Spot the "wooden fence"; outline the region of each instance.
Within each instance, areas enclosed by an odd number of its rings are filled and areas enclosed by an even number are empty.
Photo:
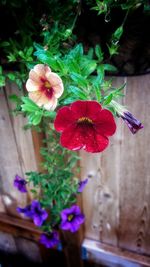
[[[108,266],[127,266],[128,261],[133,262],[133,266],[150,266],[150,166],[149,161],[150,157],[149,140],[149,135],[150,127],[148,118],[150,113],[150,96],[149,92],[150,86],[150,75],[125,78],[116,78],[114,83],[119,86],[126,82],[124,103],[133,114],[143,122],[145,128],[134,135],[131,134],[127,127],[121,119],[117,119],[117,132],[110,140],[110,145],[108,149],[100,154],[91,154],[81,151],[81,180],[88,177],[89,181],[82,195],[81,205],[86,217],[85,227],[83,233],[84,237],[83,248],[87,253],[85,258],[92,259]],[[10,111],[12,104],[9,100],[9,95],[17,91],[15,85],[9,84],[5,89],[0,91],[0,177],[0,211],[14,216],[18,216],[16,213],[16,204],[24,205],[30,196],[24,197],[13,188],[13,181],[15,174],[24,177],[26,171],[33,171],[38,168],[37,163],[39,160],[39,144],[31,132],[22,129],[27,120],[21,116],[13,117]],[[119,260],[112,260],[116,257],[125,258],[125,260],[118,265]],[[111,254],[110,261],[104,257],[109,251]],[[2,212],[0,216],[2,218]]]

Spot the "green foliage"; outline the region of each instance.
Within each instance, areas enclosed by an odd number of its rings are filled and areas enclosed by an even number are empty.
[[[36,199],[38,196],[38,192],[39,187],[41,190],[40,197],[40,201],[43,207],[50,210],[50,222],[48,227],[51,227],[60,223],[60,212],[65,208],[76,202],[77,191],[78,185],[78,179],[74,177],[74,173],[72,170],[76,165],[79,158],[77,154],[62,148],[59,144],[59,137],[50,125],[45,124],[47,136],[47,139],[43,142],[48,145],[41,149],[41,154],[44,159],[43,167],[47,173],[43,173],[31,172],[27,173],[28,181],[33,183],[34,187],[34,191],[32,191]],[[77,173],[77,167],[76,169],[76,175]]]

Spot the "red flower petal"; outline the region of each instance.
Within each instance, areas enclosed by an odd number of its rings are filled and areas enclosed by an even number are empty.
[[[94,153],[103,151],[108,145],[109,141],[108,138],[96,133],[95,129],[91,126],[86,125],[84,126],[79,126],[74,124],[66,128],[63,132],[61,136],[61,144],[64,148],[65,147],[70,150],[79,150],[82,148],[86,150],[87,152],[91,152]]]
[[[93,129],[95,128],[89,127],[89,129],[85,132],[84,141],[85,145],[84,149],[88,152],[95,153],[101,152],[108,146],[109,142],[108,138],[104,136],[100,135],[102,134],[97,134],[95,130]]]
[[[66,129],[66,127],[67,127],[71,124],[73,124],[75,119],[73,113],[70,109],[69,107],[64,107],[60,109],[59,109],[56,116],[54,123],[54,126],[56,130],[61,132],[62,131]]]
[[[76,114],[74,114],[76,118],[77,119],[83,117],[94,118],[97,113],[101,111],[101,106],[98,102],[94,101],[77,101],[73,103],[72,102],[70,109],[71,107],[71,110]]]
[[[62,132],[62,133],[60,141],[62,146],[65,147],[70,150],[80,150],[83,146],[84,142],[82,130],[78,125],[74,124],[73,124],[69,126]]]
[[[97,115],[94,120],[95,130],[96,128],[97,133],[105,136],[110,136],[114,134],[116,130],[116,124],[114,120],[114,118],[112,114],[109,110],[103,109],[105,110],[103,110],[99,113]]]

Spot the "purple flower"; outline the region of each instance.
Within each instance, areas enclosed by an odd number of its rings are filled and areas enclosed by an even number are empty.
[[[36,200],[33,200],[31,205],[32,217],[33,221],[35,225],[40,227],[47,218],[48,217],[48,213],[43,209],[42,208],[40,202]]]
[[[23,208],[17,207],[17,211],[20,213],[21,213],[30,218],[32,218],[32,216],[31,205],[29,205]]]
[[[31,204],[32,205],[29,205],[24,208],[22,208],[18,207],[17,210],[19,213],[23,213],[26,216],[32,219],[35,225],[40,227],[47,218],[48,217],[48,213],[43,209],[42,208],[40,202],[36,200],[33,200]]]
[[[136,132],[144,127],[141,122],[134,117],[130,112],[126,111],[122,113],[124,114],[122,115],[121,116],[121,117],[125,122],[132,133],[133,134],[138,133]]]
[[[51,248],[55,246],[59,243],[59,237],[57,232],[55,231],[52,232],[48,234],[41,234],[40,241],[41,244],[45,245],[46,248]]]
[[[63,230],[70,230],[72,232],[76,232],[79,228],[81,223],[82,225],[83,221],[84,223],[85,217],[81,212],[79,206],[75,205],[74,205],[69,208],[65,209],[61,212],[61,217],[62,221],[60,227]]]
[[[84,180],[79,182],[78,184],[78,188],[77,192],[81,193],[82,191],[83,193],[84,188],[88,182],[88,178]]]
[[[20,192],[25,193],[27,192],[26,186],[27,182],[26,183],[25,179],[21,178],[21,177],[17,175],[15,176],[14,185]]]

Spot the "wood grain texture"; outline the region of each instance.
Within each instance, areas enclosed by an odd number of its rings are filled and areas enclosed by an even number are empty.
[[[150,185],[150,166],[149,162],[150,156],[149,135],[150,131],[149,117],[150,111],[150,96],[149,92],[150,84],[150,75],[146,75],[144,76],[128,78],[127,81],[127,88],[126,92],[125,103],[133,114],[142,121],[144,125],[144,129],[138,132],[136,136],[130,134],[127,128],[124,125],[123,136],[123,141],[121,145],[121,168],[120,191],[121,191],[120,198],[120,222],[119,245],[121,247],[149,255],[150,255]]]
[[[18,216],[18,214],[16,211],[16,205],[25,206],[29,195],[30,199],[33,196],[29,194],[23,194],[18,191],[13,185],[13,181],[16,174],[17,174],[25,179],[25,173],[31,171],[37,171],[37,166],[33,142],[31,130],[24,130],[23,128],[27,121],[22,115],[13,116],[12,111],[14,109],[15,105],[10,101],[9,96],[13,94],[20,95],[20,93],[16,85],[12,83],[7,83],[5,89],[1,90],[0,103],[0,137],[1,141],[0,148],[0,171],[1,183],[0,187],[1,195],[1,202],[4,206],[6,208],[6,212],[13,215]]]
[[[101,241],[112,245],[117,246],[118,242],[119,211],[119,191],[120,169],[120,144],[122,141],[121,133],[122,129],[119,119],[117,122],[118,126],[117,130],[114,136],[110,138],[110,145],[103,153],[93,154],[88,153],[81,151],[81,179],[83,180],[87,177],[89,177],[89,181],[87,185],[82,194],[83,204],[83,209],[85,213],[86,217],[85,227],[86,237]],[[124,78],[115,81],[115,85],[119,87],[124,82]]]
[[[18,203],[23,205],[26,201],[26,198],[20,194],[17,190],[14,189],[13,182],[14,178],[17,173],[21,175],[22,176],[23,174],[22,169],[20,165],[20,162],[15,140],[14,133],[9,114],[6,96],[3,90],[1,90],[0,97],[0,150],[0,173],[1,193],[4,194],[8,194],[10,197],[10,201],[6,202],[8,206],[12,204],[17,198]]]
[[[17,116],[13,115],[11,111],[15,108],[15,104],[11,101],[9,100],[9,96],[14,94],[18,95],[18,96],[22,94],[18,89],[17,85],[13,83],[7,83],[6,88],[6,92],[11,121],[12,121],[12,127],[13,127],[16,144],[19,157],[19,159],[23,174],[24,174],[29,171],[35,171],[37,170],[37,166],[35,156],[33,143],[31,130],[24,130],[24,127],[27,123],[27,119],[21,115]]]
[[[150,75],[137,77],[118,78],[114,81],[116,86],[121,85],[125,80],[127,83],[125,89],[126,95],[124,99],[124,103],[133,114],[142,121],[144,125],[144,129],[140,131],[135,135],[132,135],[127,126],[121,119],[117,119],[117,132],[111,139],[109,148],[101,154],[94,155],[81,151],[81,178],[82,180],[89,176],[89,182],[82,195],[83,209],[86,216],[85,229],[85,237],[100,241],[103,243],[126,249],[130,251],[134,251],[141,254],[150,255],[150,172],[149,158],[150,160],[149,137],[150,128],[148,117],[150,113],[150,96],[149,92],[150,84]]]

